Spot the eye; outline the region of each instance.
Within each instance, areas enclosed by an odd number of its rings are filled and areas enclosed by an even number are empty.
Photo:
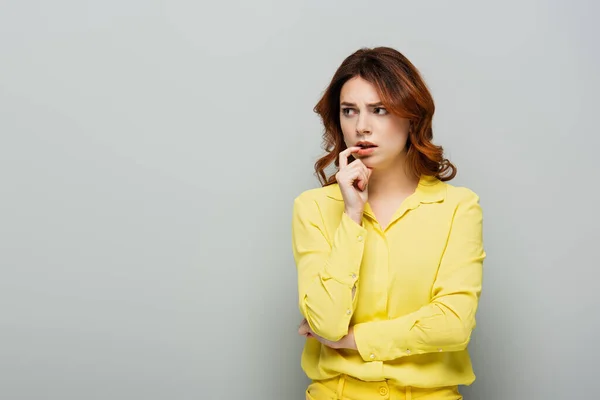
[[[388,113],[386,109],[382,107],[378,107],[374,108],[376,114],[382,115],[386,115]],[[381,111],[383,112],[378,112]]]
[[[350,112],[355,110],[351,108],[343,108],[341,109],[342,113],[342,114],[346,115],[350,115]]]

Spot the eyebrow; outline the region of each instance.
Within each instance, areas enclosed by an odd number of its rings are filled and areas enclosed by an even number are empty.
[[[379,102],[375,103],[367,104],[368,107],[376,107],[383,106],[383,104],[382,102]],[[350,106],[355,107],[356,105],[356,104],[348,102],[341,102],[340,105],[343,106]]]

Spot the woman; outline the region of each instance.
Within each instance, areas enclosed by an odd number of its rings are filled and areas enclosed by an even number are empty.
[[[304,191],[294,201],[292,228],[293,253],[298,271],[299,307],[304,318],[298,332],[307,338],[301,361],[303,369],[312,382],[306,390],[306,399],[462,399],[457,385],[470,385],[475,378],[467,348],[472,332],[482,284],[482,267],[485,256],[482,237],[482,213],[477,195],[469,189],[446,183],[456,175],[456,167],[443,156],[443,148],[432,143],[433,100],[420,74],[410,61],[395,49],[380,47],[372,49],[361,49],[344,60],[315,108],[325,126],[324,141],[327,154],[316,162],[315,169],[323,187]],[[332,161],[338,169],[329,179],[324,170]]]

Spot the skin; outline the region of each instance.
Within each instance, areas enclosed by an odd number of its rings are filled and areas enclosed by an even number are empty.
[[[390,113],[384,106],[374,85],[360,77],[354,77],[343,85],[340,95],[340,124],[347,149],[339,154],[339,170],[336,176],[345,204],[345,213],[357,223],[362,226],[362,217],[366,203],[369,203],[379,223],[383,228],[406,197],[413,193],[417,186],[419,180],[407,175],[405,168],[406,147],[410,126],[409,120]],[[336,349],[357,349],[352,326],[348,334],[337,342],[332,342],[315,335],[305,318],[299,326],[298,333],[306,337],[313,337],[328,347]],[[362,140],[368,141],[378,146],[369,154],[355,145]],[[352,154],[356,160],[348,164],[348,157]]]
[[[375,214],[380,225],[385,228],[390,219],[405,198],[414,192],[418,184],[418,179],[407,174],[405,166],[407,151],[406,147],[410,126],[409,120],[389,112],[383,105],[375,86],[360,77],[353,77],[342,86],[340,97],[340,122],[344,140],[349,150],[357,160],[342,167],[336,176],[341,178],[340,187],[346,206],[346,212],[357,222],[361,220],[365,205],[368,201]],[[350,149],[363,139],[378,145],[371,154],[365,155]],[[352,168],[371,171],[365,176],[358,175],[358,188],[354,187],[348,182],[357,175],[352,173]],[[361,191],[368,183],[368,190],[360,196],[361,201],[357,201],[357,196],[353,191]],[[346,156],[346,150],[340,154]]]

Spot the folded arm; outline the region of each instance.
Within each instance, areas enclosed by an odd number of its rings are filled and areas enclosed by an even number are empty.
[[[348,327],[356,305],[356,293],[367,230],[343,212],[340,222],[331,239],[328,239],[318,205],[314,200],[299,196],[294,202],[292,225],[292,246],[298,274],[299,309],[315,334],[331,341],[337,341],[348,333]]]
[[[471,333],[475,326],[475,317],[481,290],[483,261],[485,257],[482,236],[482,213],[477,195],[469,190],[466,196],[458,203],[453,219],[451,229],[432,290],[432,298],[429,304],[414,312],[394,319],[362,323],[354,326],[354,335],[359,353],[365,361],[385,361],[415,354],[448,351],[458,351],[466,348],[470,340]]]

